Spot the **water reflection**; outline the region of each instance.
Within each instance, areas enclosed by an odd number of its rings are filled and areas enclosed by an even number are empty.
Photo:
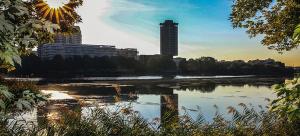
[[[37,123],[40,125],[44,125],[50,123],[54,123],[60,120],[60,119],[66,111],[77,111],[81,112],[80,104],[78,100],[74,99],[56,100],[51,99],[46,105],[45,105],[41,107],[38,107],[37,112]]]
[[[132,103],[133,109],[140,112],[142,116],[150,120],[160,116],[162,125],[166,125],[174,123],[178,123],[178,116],[184,114],[183,106],[192,117],[197,117],[201,109],[201,111],[208,121],[212,120],[215,112],[214,105],[218,105],[220,113],[226,113],[227,106],[235,106],[241,103],[251,103],[256,106],[260,105],[264,106],[269,103],[265,101],[266,97],[271,99],[276,97],[270,87],[275,82],[253,83],[239,83],[235,84],[229,83],[221,83],[208,82],[204,83],[200,82],[176,82],[174,83],[160,83],[138,84],[121,84],[116,87],[116,83],[78,83],[56,84],[49,84],[42,87],[46,93],[53,94],[49,103],[44,107],[39,108],[37,112],[39,118],[38,122],[43,122],[50,119],[57,120],[65,109],[72,110],[76,110],[76,107],[81,106],[81,110],[95,106],[95,104],[108,107],[113,107],[118,104],[128,104],[128,102]],[[84,102],[84,105],[80,105],[79,101]],[[281,82],[281,80],[276,82]]]
[[[78,95],[71,95],[66,92],[68,91],[56,91],[42,90],[43,93],[51,94],[50,100],[47,104],[42,107],[39,107],[37,111],[37,122],[41,125],[53,122],[59,121],[62,116],[67,110],[76,111],[86,108],[86,107],[95,106],[94,104],[103,104],[102,106],[112,105],[116,103],[128,102],[128,101],[137,103],[138,96],[136,93],[140,91],[129,91],[125,89],[121,91],[121,95],[107,95],[107,92],[97,92],[97,93],[93,91],[87,96],[80,95],[80,96],[76,93]],[[160,116],[161,122],[164,127],[171,124],[178,123],[179,116],[178,101],[178,94],[174,94],[173,89],[168,88],[164,89],[160,88],[154,88],[159,89],[155,92],[160,96],[160,103],[157,105],[160,106]],[[80,105],[80,100],[82,100],[86,103],[84,105]],[[143,92],[146,94],[151,90]],[[56,96],[61,96],[58,100]],[[155,102],[151,104],[157,106]],[[116,100],[116,97],[121,97],[117,99],[121,101]],[[148,106],[152,103],[146,103]],[[142,92],[138,94],[143,94]],[[162,94],[158,93],[161,92]]]
[[[178,103],[178,96],[177,94],[173,94],[171,95],[161,95],[160,98],[160,107],[161,112],[160,116],[161,120],[161,123],[163,127],[167,127],[169,125],[173,125],[178,123],[179,119],[178,114],[179,116]]]
[[[179,89],[183,90],[198,91],[205,93],[209,93],[214,91],[216,89],[217,85],[214,83],[205,83],[207,84],[202,84],[182,85]]]

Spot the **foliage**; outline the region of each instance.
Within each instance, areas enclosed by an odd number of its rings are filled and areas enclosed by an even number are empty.
[[[29,110],[30,110],[38,104],[43,101],[46,101],[47,97],[41,94],[36,86],[32,83],[28,82],[8,81],[2,81],[0,84],[0,113],[8,114],[13,113]]]
[[[145,70],[146,71],[153,74],[153,73],[156,74],[164,74],[171,73],[172,74],[176,73],[176,65],[174,61],[173,61],[171,57],[170,59],[168,56],[161,56],[157,58],[149,58],[151,59],[147,60]]]
[[[298,24],[294,32],[293,37],[294,42],[298,44],[300,43],[300,24]]]
[[[29,127],[29,123],[25,121],[25,124],[21,125],[17,124],[16,122],[17,122],[14,117],[26,111],[30,111],[35,107],[42,102],[46,101],[47,97],[41,94],[35,84],[29,82],[9,81],[0,78],[0,135],[17,135],[14,131],[18,132],[21,134],[25,131],[25,126]],[[11,130],[15,130],[13,131],[9,131]]]
[[[202,58],[194,59],[188,59],[190,60],[180,62],[179,67],[180,74],[203,75],[288,75],[293,73],[293,69],[286,68],[284,63],[276,61],[272,59],[260,60],[251,60],[247,62],[243,61],[244,60],[226,61],[219,61],[213,58],[209,57],[200,57]]]
[[[53,20],[47,17],[42,16],[41,9],[37,6],[37,2],[42,2],[39,0],[2,0],[0,3],[0,68],[3,68],[9,71],[15,69],[15,64],[21,64],[20,55],[28,55],[31,50],[37,46],[43,44],[52,42],[53,38],[54,32],[62,32],[71,33],[74,31],[71,28],[74,24],[80,22],[81,20],[80,16],[73,10],[82,4],[83,0],[71,0],[69,4],[67,4],[68,12],[61,12],[65,14],[64,20],[56,21],[54,22],[60,22],[59,25],[52,23]],[[51,16],[52,11],[48,16]],[[56,10],[52,9],[56,12]],[[49,13],[48,11],[45,13]]]
[[[296,79],[287,83],[276,85],[275,88],[277,94],[277,98],[273,101],[271,106],[271,110],[277,112],[282,116],[287,116],[290,121],[300,121],[300,79],[298,78]]]
[[[5,69],[10,70],[14,69],[15,62],[19,64],[22,63],[19,56],[23,54],[27,54],[29,50],[41,44],[51,42],[53,31],[59,28],[57,25],[55,25],[48,21],[39,19],[36,15],[36,10],[32,7],[33,3],[21,0],[1,0],[0,3],[0,67]]]
[[[34,55],[22,57],[22,66],[17,66],[17,70],[10,73],[19,76],[33,76],[50,77],[59,76],[63,77],[82,76],[108,76],[131,75],[174,75],[178,74],[183,75],[277,75],[289,75],[293,74],[293,69],[286,67],[284,63],[270,59],[264,60],[254,60],[246,62],[241,60],[233,61],[219,61],[210,57],[201,57],[203,58],[185,60],[181,61],[177,68],[175,62],[167,58],[152,58],[145,60],[136,60],[132,58],[118,57],[108,57],[92,58],[88,56],[81,57],[76,55],[72,58],[68,58],[64,59],[60,56],[56,56],[51,60],[42,60],[38,57]]]
[[[87,116],[81,115],[80,111],[63,111],[63,116],[58,122],[44,125],[34,126],[33,128],[26,130],[18,128],[13,129],[9,129],[5,131],[0,131],[1,135],[9,134],[26,135],[51,135],[72,136],[76,135],[89,136],[109,136],[113,135],[132,136],[132,135],[139,136],[207,136],[231,136],[235,135],[244,136],[267,135],[283,135],[281,136],[295,135],[299,134],[299,125],[281,118],[274,112],[266,112],[262,110],[257,113],[252,107],[248,107],[244,104],[240,104],[242,110],[238,110],[232,107],[227,108],[232,116],[232,120],[227,120],[217,112],[216,112],[215,116],[211,122],[205,121],[204,116],[200,113],[198,117],[194,119],[186,113],[185,115],[181,116],[176,124],[169,124],[167,128],[161,124],[160,119],[154,119],[153,121],[149,121],[142,118],[139,113],[126,108],[128,110],[123,110],[121,109],[114,111],[102,108],[91,109],[91,114]]]
[[[252,37],[256,37],[258,34],[263,36],[262,44],[269,47],[270,49],[274,49],[279,51],[290,50],[299,46],[299,42],[295,42],[293,39],[293,35],[295,28],[300,22],[300,4],[299,0],[234,0],[234,3],[232,7],[232,12],[230,16],[230,19],[234,28],[246,28],[248,34]]]

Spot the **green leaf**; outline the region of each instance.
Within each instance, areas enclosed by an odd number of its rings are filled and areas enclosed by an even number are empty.
[[[300,24],[298,26],[297,24],[297,28],[296,26],[293,36],[293,38],[294,42],[299,43],[300,41]]]
[[[15,96],[13,94],[9,92],[8,87],[1,85],[0,86],[0,96],[2,94],[5,98],[9,99],[9,100],[13,98]]]
[[[274,104],[279,102],[281,100],[279,99],[275,99],[277,100],[273,100],[271,104],[273,105]]]
[[[272,101],[270,109],[272,110],[270,111],[276,111],[280,113],[281,115],[286,116],[287,116],[290,121],[299,120],[300,118],[300,110],[299,103],[300,99],[299,98],[300,92],[300,88],[296,88],[300,83],[299,84],[297,77],[294,81],[286,84],[282,84],[281,86],[283,87],[275,88],[277,93],[278,98]],[[294,86],[295,87],[290,87],[290,86]]]
[[[1,109],[5,109],[6,105],[3,100],[0,99],[0,107]]]
[[[41,29],[42,27],[42,25],[38,24],[32,24],[33,27],[37,29]]]
[[[21,102],[17,101],[16,104],[17,109],[19,110],[23,110],[23,107]]]
[[[8,14],[11,19],[15,19],[14,15],[13,15],[10,13],[8,13]]]
[[[33,108],[31,104],[31,103],[26,100],[22,99],[20,99],[15,103],[17,107],[19,110],[23,110],[23,108],[29,110],[31,110]]]

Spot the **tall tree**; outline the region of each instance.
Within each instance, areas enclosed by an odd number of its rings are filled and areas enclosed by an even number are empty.
[[[19,0],[2,0],[0,3],[0,67],[10,70],[14,68],[15,62],[20,63],[20,54],[26,54],[28,50],[32,49],[38,45],[49,41],[53,33],[53,30],[59,27],[45,20],[39,19],[35,16],[32,8],[30,3]]]
[[[255,37],[258,35],[262,35],[263,39],[261,43],[271,49],[274,49],[278,51],[288,51],[299,46],[299,42],[296,40],[294,40],[296,36],[293,37],[295,28],[300,22],[300,0],[234,0],[234,2],[231,15],[230,14],[230,19],[234,28],[246,28],[248,33],[250,37]]]
[[[44,3],[48,9],[46,9],[48,14],[41,14],[41,11],[37,3],[44,0],[1,0],[0,3],[0,68],[11,70],[15,68],[15,63],[21,63],[20,55],[28,54],[31,50],[37,46],[42,44],[52,42],[54,31],[66,30],[66,31],[70,29],[60,29],[63,28],[67,28],[77,22],[81,21],[80,17],[74,12],[64,10],[65,15],[69,16],[59,18],[56,9],[49,7],[47,3]],[[65,5],[71,10],[82,4],[82,0],[69,0],[74,5]],[[63,24],[59,22],[72,22],[70,23],[64,23],[64,24],[63,27],[59,27]],[[66,21],[66,19],[70,19],[71,16],[73,21]],[[57,18],[54,20],[48,17]]]

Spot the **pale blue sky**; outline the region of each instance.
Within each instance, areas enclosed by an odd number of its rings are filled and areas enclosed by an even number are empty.
[[[233,29],[228,19],[230,14],[232,0],[85,0],[83,6],[77,9],[83,19],[83,23],[79,24],[82,30],[84,43],[97,44],[113,44],[120,48],[138,48],[141,54],[159,54],[159,23],[167,19],[171,19],[179,23],[179,56],[183,57],[194,58],[204,56],[211,56],[221,60],[222,59],[230,60],[239,59],[247,60],[252,59],[262,59],[271,58],[285,62],[289,65],[300,65],[300,49],[280,55],[275,51],[271,51],[264,47],[260,43],[260,38],[249,39],[244,29]]]

